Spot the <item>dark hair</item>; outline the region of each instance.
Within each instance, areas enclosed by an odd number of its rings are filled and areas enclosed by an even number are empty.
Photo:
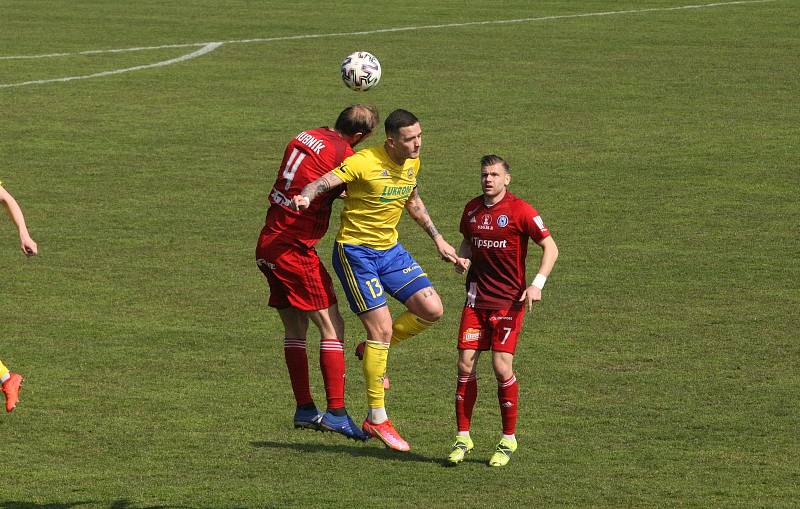
[[[334,126],[335,130],[347,136],[351,136],[357,133],[370,134],[375,128],[379,121],[379,116],[378,111],[373,105],[359,104],[355,104],[344,109],[339,115]]]
[[[481,168],[494,165],[500,162],[507,173],[511,173],[510,167],[507,162],[501,157],[493,154],[489,154],[482,157],[480,161]]]
[[[384,123],[385,131],[388,136],[393,136],[398,134],[400,128],[411,126],[419,122],[419,121],[415,115],[408,111],[403,109],[396,109],[387,116]]]

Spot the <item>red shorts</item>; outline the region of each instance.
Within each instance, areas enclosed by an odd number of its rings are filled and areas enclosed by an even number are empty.
[[[463,309],[458,340],[458,350],[478,350],[482,351],[489,350],[514,354],[523,323],[525,306],[501,310],[485,309],[476,309],[468,306]]]
[[[269,306],[282,309],[292,306],[303,311],[314,311],[328,308],[337,302],[332,281],[314,248],[305,248],[273,240],[274,236],[261,235],[256,250],[256,261],[259,268],[266,277],[270,288]]]

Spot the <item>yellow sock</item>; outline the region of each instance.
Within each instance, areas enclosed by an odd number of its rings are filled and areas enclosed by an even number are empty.
[[[395,345],[400,342],[415,336],[424,331],[434,323],[422,319],[409,311],[405,311],[396,318],[393,323],[393,331],[391,340],[391,344]]]
[[[0,360],[0,378],[2,378],[6,376],[9,372],[9,370]]]
[[[368,407],[373,408],[384,407],[384,393],[383,378],[385,374],[387,365],[389,349],[389,345],[380,342],[367,340],[366,343],[362,365],[367,391]]]

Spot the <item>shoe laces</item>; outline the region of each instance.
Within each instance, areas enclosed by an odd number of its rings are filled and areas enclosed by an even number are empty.
[[[455,451],[455,449],[459,449],[466,453],[468,449],[468,444],[466,440],[460,437],[457,437],[452,447]]]
[[[501,453],[510,458],[514,451],[513,450],[510,446],[505,443],[505,442],[502,441],[497,445],[496,450],[497,453]]]

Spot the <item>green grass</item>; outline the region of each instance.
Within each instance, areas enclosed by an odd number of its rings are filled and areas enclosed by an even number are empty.
[[[27,378],[18,410],[0,417],[0,508],[329,507],[794,507],[800,498],[800,411],[800,331],[799,146],[800,5],[789,0],[760,3],[268,42],[227,43],[210,54],[175,65],[83,81],[0,88],[0,179],[21,203],[42,255],[23,260],[12,226],[4,220],[0,242],[0,358]],[[521,385],[519,451],[507,469],[489,469],[485,464],[501,431],[491,366],[483,360],[473,431],[477,451],[455,470],[443,464],[454,429],[455,336],[463,298],[462,280],[436,258],[431,241],[407,217],[400,222],[401,240],[424,266],[445,300],[446,314],[433,330],[392,352],[388,410],[414,448],[409,455],[290,427],[293,403],[282,355],[282,330],[252,257],[267,198],[285,144],[298,130],[331,123],[342,106],[357,101],[374,102],[383,115],[400,106],[419,114],[425,133],[420,191],[438,228],[457,246],[457,222],[464,203],[479,192],[478,159],[487,152],[502,154],[514,167],[512,191],[535,204],[553,232],[562,253],[534,315],[528,317],[515,365]],[[695,2],[452,0],[366,7],[363,2],[170,2],[0,2],[0,57],[59,53],[671,7]],[[38,59],[0,60],[0,85],[94,73],[166,61],[199,49],[193,47]],[[364,95],[339,84],[338,62],[357,48],[375,52],[385,68],[381,85]],[[366,409],[360,366],[348,355],[348,408],[359,419]],[[313,333],[310,352],[314,394],[325,404]],[[348,352],[364,335],[345,303]],[[319,244],[324,261],[330,258],[330,238]]]

